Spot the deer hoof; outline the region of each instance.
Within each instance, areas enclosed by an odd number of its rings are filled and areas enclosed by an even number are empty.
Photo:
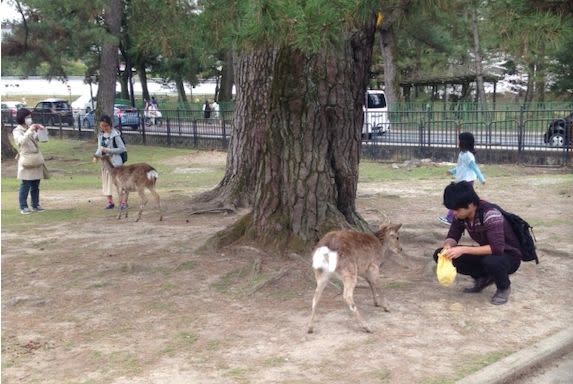
[[[313,327],[309,327],[307,331],[307,333],[311,334],[315,332],[314,331]]]

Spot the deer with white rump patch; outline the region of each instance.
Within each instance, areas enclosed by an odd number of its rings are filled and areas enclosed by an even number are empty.
[[[313,255],[313,267],[317,284],[312,303],[312,310],[307,333],[313,333],[314,329],[313,325],[317,306],[323,291],[325,287],[334,274],[342,280],[344,286],[343,297],[350,309],[354,314],[360,325],[367,333],[372,331],[360,314],[354,302],[353,293],[359,275],[367,280],[372,292],[375,306],[381,306],[388,313],[389,308],[383,293],[379,278],[379,268],[388,253],[401,254],[402,250],[399,241],[398,231],[402,224],[387,224],[381,226],[375,234],[371,234],[348,230],[333,231],[326,234],[319,242],[315,248]]]
[[[125,165],[114,167],[112,164],[109,156],[105,155],[101,157],[103,166],[111,175],[118,192],[120,202],[125,201],[127,204],[129,192],[137,191],[140,197],[140,202],[138,214],[136,221],[140,220],[144,206],[146,205],[148,200],[145,195],[145,189],[148,189],[155,198],[159,212],[159,220],[161,221],[163,217],[159,195],[155,189],[156,182],[159,175],[155,169],[146,163],[141,163],[129,165]],[[119,213],[117,219],[121,219],[122,213],[125,213],[125,218],[129,217],[126,205],[123,210],[120,204]]]

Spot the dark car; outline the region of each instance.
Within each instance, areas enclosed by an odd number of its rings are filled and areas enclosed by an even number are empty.
[[[121,123],[122,128],[127,126],[132,129],[137,130],[140,124],[141,119],[139,111],[135,108],[125,105],[120,104],[116,104],[114,107],[113,126],[117,128]],[[91,128],[95,127],[95,120],[94,111],[89,111],[83,118],[82,123],[82,127]]]
[[[70,126],[74,126],[74,118],[72,109],[66,100],[58,99],[47,99],[38,103],[31,112],[32,112],[32,118],[34,122],[49,126],[53,125],[66,124]]]
[[[544,135],[544,142],[548,144],[553,147],[563,147],[564,145],[571,146],[572,142],[573,130],[573,112],[565,117],[552,120],[549,124],[547,131]]]

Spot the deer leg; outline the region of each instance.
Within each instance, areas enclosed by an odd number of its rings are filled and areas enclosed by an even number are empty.
[[[315,312],[323,291],[327,284],[330,279],[330,274],[321,270],[315,270],[315,277],[317,282],[317,286],[315,292],[312,303],[312,309],[307,332],[312,333],[314,332],[314,328],[313,323],[314,325]]]
[[[117,220],[121,219],[122,214],[122,210],[121,203],[123,200],[124,194],[125,194],[124,190],[120,189],[119,188],[118,199],[118,215]]]
[[[159,221],[162,221],[163,217],[163,214],[160,201],[160,197],[158,193],[156,191],[154,187],[150,188],[149,189],[151,193],[155,198],[156,202],[159,212],[160,218],[159,216]]]
[[[364,276],[369,284],[371,289],[374,301],[374,305],[378,307],[383,307],[384,311],[389,312],[389,307],[382,290],[380,281],[379,276],[379,268],[376,266],[371,266],[366,272]],[[381,303],[378,299],[378,294],[380,295]]]
[[[140,202],[138,214],[136,221],[135,219],[136,222],[140,220],[142,213],[143,209],[147,203],[147,199],[143,188],[137,190],[140,198]]]
[[[371,330],[360,314],[354,302],[353,298],[353,294],[357,281],[357,277],[347,274],[343,277],[344,291],[343,296],[349,308],[354,314],[360,325],[366,332],[371,333]]]

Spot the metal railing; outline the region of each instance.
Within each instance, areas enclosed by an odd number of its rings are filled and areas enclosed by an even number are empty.
[[[573,103],[547,104],[541,109],[511,104],[502,105],[497,109],[478,110],[475,104],[438,103],[428,104],[410,104],[400,104],[387,112],[389,125],[378,131],[375,126],[371,131],[364,128],[363,132],[373,132],[363,135],[363,156],[375,159],[402,159],[425,157],[453,161],[457,153],[457,138],[460,132],[471,131],[474,135],[481,162],[524,162],[524,156],[533,153],[538,157],[552,157],[552,164],[561,165],[568,164],[571,156],[572,121]],[[133,116],[115,116],[114,123],[122,132],[128,142],[148,145],[187,146],[195,148],[216,149],[226,149],[229,141],[233,124],[233,110],[212,111],[208,117],[202,110],[161,110],[161,116],[152,118],[140,110]],[[95,122],[86,113],[74,113],[74,124],[70,126],[69,119],[50,116],[52,135],[88,137],[93,135]],[[2,121],[12,125],[8,114],[2,113]],[[33,116],[37,120],[48,121],[46,117]]]

